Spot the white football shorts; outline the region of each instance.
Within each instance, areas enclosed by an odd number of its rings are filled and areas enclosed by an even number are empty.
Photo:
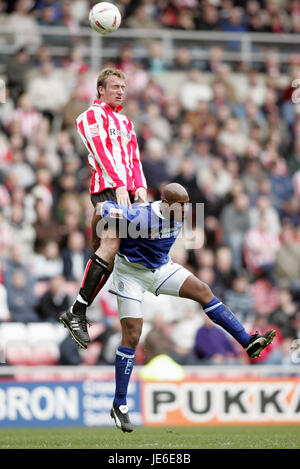
[[[179,292],[182,285],[191,272],[182,266],[171,261],[154,270],[149,269],[140,264],[129,262],[123,257],[116,255],[110,290],[109,291],[117,296],[118,308],[120,320],[126,317],[137,318],[142,318],[141,304],[143,299],[143,294],[148,291],[156,295],[163,294],[174,296],[179,296]]]

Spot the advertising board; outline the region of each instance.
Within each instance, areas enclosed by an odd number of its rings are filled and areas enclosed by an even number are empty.
[[[243,380],[194,381],[157,383],[144,383],[142,395],[143,409],[143,420],[145,425],[196,425],[249,424],[270,423],[268,424],[300,423],[300,379],[294,379],[249,379]]]
[[[110,411],[114,394],[114,381],[95,381],[89,381],[47,382],[0,382],[0,427],[20,427],[43,426],[51,427],[64,426],[110,426],[114,424],[110,416]],[[129,385],[128,401],[131,411],[131,419],[135,427],[142,424],[140,408],[140,384],[134,381]]]
[[[276,378],[250,379],[226,379],[186,380],[174,382],[152,382],[132,381],[129,386],[128,399],[131,420],[134,426],[179,426],[253,424],[300,424],[300,378]],[[113,380],[90,380],[79,381],[32,381],[28,382],[8,381],[0,381],[0,427],[34,427],[83,426],[94,427],[115,425],[110,415],[115,386]]]

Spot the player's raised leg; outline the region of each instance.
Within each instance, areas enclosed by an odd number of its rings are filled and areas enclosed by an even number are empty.
[[[228,332],[244,347],[250,358],[257,358],[264,348],[271,343],[276,334],[276,332],[273,328],[262,335],[256,334],[251,335],[247,333],[244,327],[230,309],[223,304],[213,293],[208,285],[200,281],[195,275],[190,275],[183,283],[179,291],[179,296],[191,299],[200,303],[204,311],[211,320],[222,327]]]
[[[73,304],[69,310],[61,315],[59,319],[68,329],[76,343],[85,350],[90,340],[87,328],[86,310],[92,303],[96,296],[106,283],[111,273],[113,266],[113,260],[115,255],[118,250],[121,241],[116,236],[115,232],[110,233],[107,229],[105,236],[100,239],[97,234],[96,229],[99,218],[95,213],[92,222],[92,231],[93,235],[92,242],[95,252],[91,257],[87,263],[79,292]]]

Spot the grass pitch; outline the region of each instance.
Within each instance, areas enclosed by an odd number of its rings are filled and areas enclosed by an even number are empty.
[[[173,449],[300,449],[300,425],[282,426],[277,426],[245,426],[211,427],[138,427],[131,433],[123,433],[116,428],[49,428],[27,429],[0,429],[0,449],[138,449],[144,449],[149,450],[164,449],[168,450]]]

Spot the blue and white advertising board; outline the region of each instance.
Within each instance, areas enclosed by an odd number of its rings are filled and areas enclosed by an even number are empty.
[[[0,427],[38,427],[43,426],[47,427],[68,426],[111,426],[115,424],[110,416],[110,411],[114,394],[114,381],[95,381],[45,382],[20,382],[10,381],[8,382],[0,382]],[[140,382],[133,382],[129,385],[128,404],[132,408],[130,415],[133,425],[138,426],[142,424],[140,405]]]

